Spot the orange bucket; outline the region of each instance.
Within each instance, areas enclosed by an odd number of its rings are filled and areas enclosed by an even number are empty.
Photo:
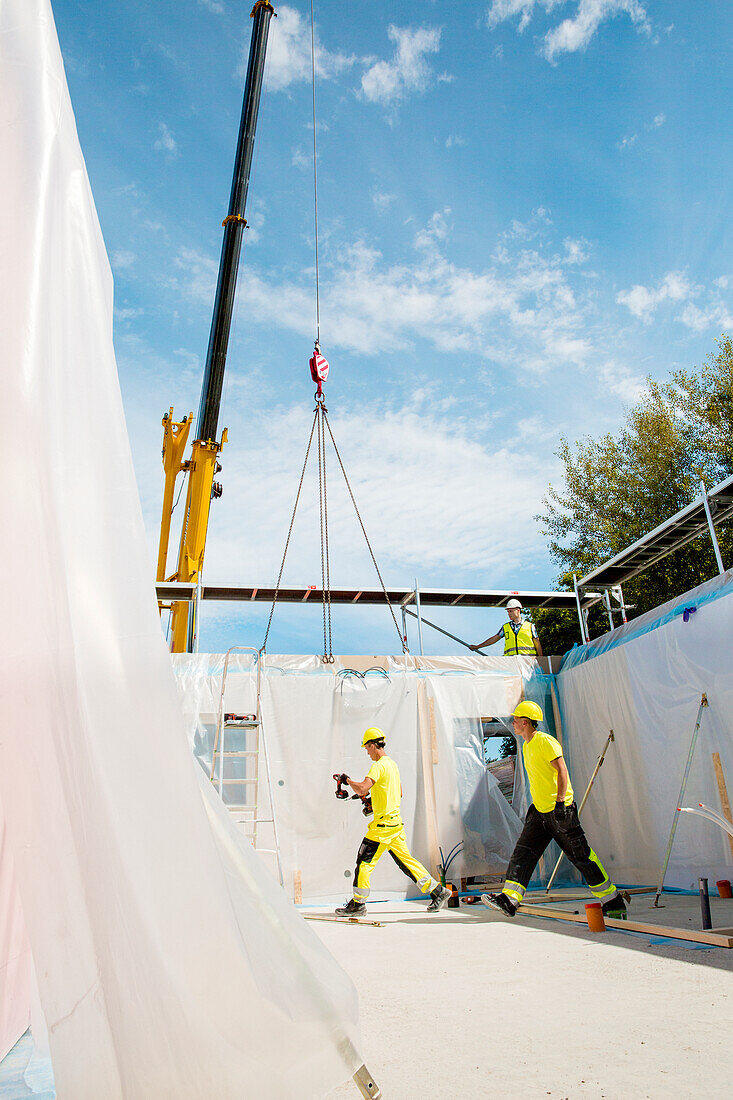
[[[720,897],[729,899],[733,897],[733,892],[730,880],[717,880],[716,885]]]
[[[593,932],[603,932],[606,928],[601,903],[597,902],[586,903],[585,907],[586,917],[589,929]]]

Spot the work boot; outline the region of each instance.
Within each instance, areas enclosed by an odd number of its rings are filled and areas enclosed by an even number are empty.
[[[626,905],[623,897],[620,894],[609,900],[602,905],[602,912],[605,917],[609,917],[610,919],[627,920],[628,916]]]
[[[352,897],[344,906],[335,909],[336,915],[353,917],[366,915],[367,908],[365,904],[356,900]]]
[[[452,892],[439,884],[430,892],[431,901],[427,908],[427,913],[436,913],[448,902]]]
[[[508,916],[513,917],[516,913],[518,907],[502,892],[498,894],[481,894],[481,902],[485,905],[503,913]]]

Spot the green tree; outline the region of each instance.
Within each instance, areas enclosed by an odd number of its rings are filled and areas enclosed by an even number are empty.
[[[615,555],[699,496],[701,478],[709,487],[733,473],[733,347],[730,339],[723,336],[700,369],[675,371],[665,384],[649,379],[636,405],[629,409],[619,433],[581,439],[572,444],[563,437],[558,454],[564,466],[564,487],[550,486],[544,499],[545,511],[538,517],[549,540],[550,553],[560,568],[559,585],[572,588],[572,573],[582,576]],[[710,540],[706,534],[678,550],[623,586],[626,602],[636,604],[634,614],[640,614],[716,575],[717,568]],[[546,653],[563,652],[578,639],[577,619],[567,612],[540,610],[534,616]],[[724,523],[716,528],[725,565],[733,562],[733,525]],[[591,610],[591,635],[609,629],[602,607]]]

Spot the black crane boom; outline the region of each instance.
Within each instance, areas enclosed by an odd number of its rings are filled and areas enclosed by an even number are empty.
[[[196,438],[204,442],[216,442],[222,391],[243,235],[246,226],[245,211],[263,77],[270,20],[275,12],[270,0],[257,0],[251,13],[254,23],[252,34],[228,214],[223,223],[224,231],[216,292],[199,409]]]

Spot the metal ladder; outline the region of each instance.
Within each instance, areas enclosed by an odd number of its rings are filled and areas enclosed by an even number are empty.
[[[210,773],[210,780],[217,785],[220,798],[241,827],[257,851],[275,855],[280,885],[284,885],[278,832],[274,804],[269,758],[262,720],[261,701],[261,674],[262,656],[259,650],[246,646],[233,646],[226,653],[222,678],[215,738]],[[230,657],[233,652],[250,652],[254,654],[257,674],[256,683],[256,710],[254,715],[235,716],[224,711],[224,700]],[[260,801],[260,748],[264,762],[271,817],[259,817]],[[252,731],[252,744],[245,748],[226,749],[226,735],[228,730]],[[258,847],[258,826],[271,823],[274,840],[274,849]],[[245,760],[245,776],[227,777],[225,773],[226,761]],[[234,803],[225,802],[224,789],[233,787],[242,787],[242,797]],[[254,798],[250,801],[246,796],[248,791],[253,791]],[[245,733],[245,746],[249,739]]]

